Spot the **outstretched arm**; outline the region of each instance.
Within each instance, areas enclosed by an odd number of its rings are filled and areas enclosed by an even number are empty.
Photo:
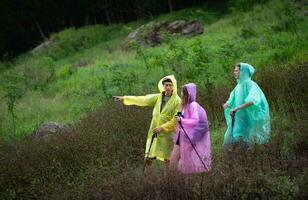
[[[160,94],[148,94],[150,95],[140,96],[113,96],[113,97],[115,101],[119,101],[123,100],[123,103],[126,105],[146,106],[154,106],[156,102],[159,95]]]

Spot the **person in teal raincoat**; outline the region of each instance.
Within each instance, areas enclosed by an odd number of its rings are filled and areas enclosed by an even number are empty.
[[[146,160],[146,169],[149,170],[152,162],[151,159],[156,159],[161,161],[165,161],[166,165],[168,164],[170,159],[171,153],[173,146],[173,138],[175,134],[176,124],[174,117],[177,113],[179,108],[180,102],[180,98],[177,94],[177,83],[175,77],[172,75],[165,77],[158,82],[159,93],[146,95],[147,96],[114,96],[114,100],[118,101],[123,100],[124,105],[150,106],[154,107],[152,115],[152,119],[146,142],[145,157],[149,159]],[[158,135],[156,136],[149,152],[149,146],[150,146],[153,133]]]
[[[224,149],[228,151],[232,151],[233,147],[240,142],[243,143],[245,148],[251,148],[253,144],[263,144],[269,141],[271,135],[269,106],[265,96],[258,84],[251,80],[255,70],[250,64],[244,63],[240,63],[235,66],[234,73],[235,77],[237,80],[237,84],[231,93],[229,98],[227,102],[223,105],[226,122],[228,127],[225,133],[224,140]]]

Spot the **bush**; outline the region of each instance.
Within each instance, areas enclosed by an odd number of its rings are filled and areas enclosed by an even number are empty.
[[[61,67],[60,67],[56,70],[55,75],[56,79],[63,79],[68,77],[74,73],[75,70],[76,72],[76,69],[74,69],[70,66],[63,66]]]
[[[230,0],[229,3],[229,7],[232,12],[246,12],[252,9],[254,5],[267,2],[269,0]]]
[[[2,62],[0,62],[0,72],[1,72],[7,68],[6,64]]]
[[[246,39],[252,37],[256,36],[257,34],[257,33],[254,27],[254,22],[250,16],[246,16],[243,21],[243,25],[241,29],[241,36]]]
[[[272,28],[276,31],[295,31],[296,33],[296,28],[299,21],[299,17],[296,12],[296,9],[294,4],[287,0],[283,0],[279,1],[274,8],[274,12],[277,18],[277,21],[274,21],[274,23],[272,26]]]
[[[70,28],[58,33],[51,35],[50,40],[55,44],[50,48],[48,50],[47,55],[55,59],[60,59],[65,57],[71,55],[89,48],[95,46],[100,43],[109,41],[116,38],[124,36],[121,34],[126,34],[127,30],[125,29],[121,30],[121,26],[117,25],[106,27],[99,25],[94,26],[88,26],[80,28],[81,29]],[[106,47],[108,48],[108,44]]]
[[[26,63],[21,66],[20,70],[23,74],[25,78],[25,83],[26,87],[30,90],[35,90],[39,89],[40,90],[44,90],[44,88],[54,80],[55,71],[53,58],[48,57],[42,57],[42,58],[34,60],[31,62]]]

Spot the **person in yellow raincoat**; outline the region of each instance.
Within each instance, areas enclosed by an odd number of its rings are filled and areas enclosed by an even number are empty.
[[[171,153],[173,146],[173,138],[175,134],[176,120],[175,122],[174,117],[177,113],[179,108],[180,102],[180,98],[177,94],[177,85],[175,77],[172,75],[163,78],[158,82],[159,93],[142,96],[114,96],[115,101],[123,100],[124,105],[150,106],[154,107],[152,115],[153,115],[151,123],[146,142],[145,157],[149,159],[146,160],[146,166],[147,170],[150,170],[152,162],[151,160],[154,159],[165,161],[165,164],[168,165]],[[150,152],[148,153],[153,133],[158,135],[153,141]]]

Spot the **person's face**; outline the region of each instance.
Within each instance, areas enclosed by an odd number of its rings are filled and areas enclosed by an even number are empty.
[[[235,66],[234,71],[234,77],[237,79],[239,79],[240,73],[240,68],[237,66]]]
[[[170,82],[165,82],[163,86],[164,86],[164,90],[166,95],[170,96],[172,94],[173,88],[173,84]]]

